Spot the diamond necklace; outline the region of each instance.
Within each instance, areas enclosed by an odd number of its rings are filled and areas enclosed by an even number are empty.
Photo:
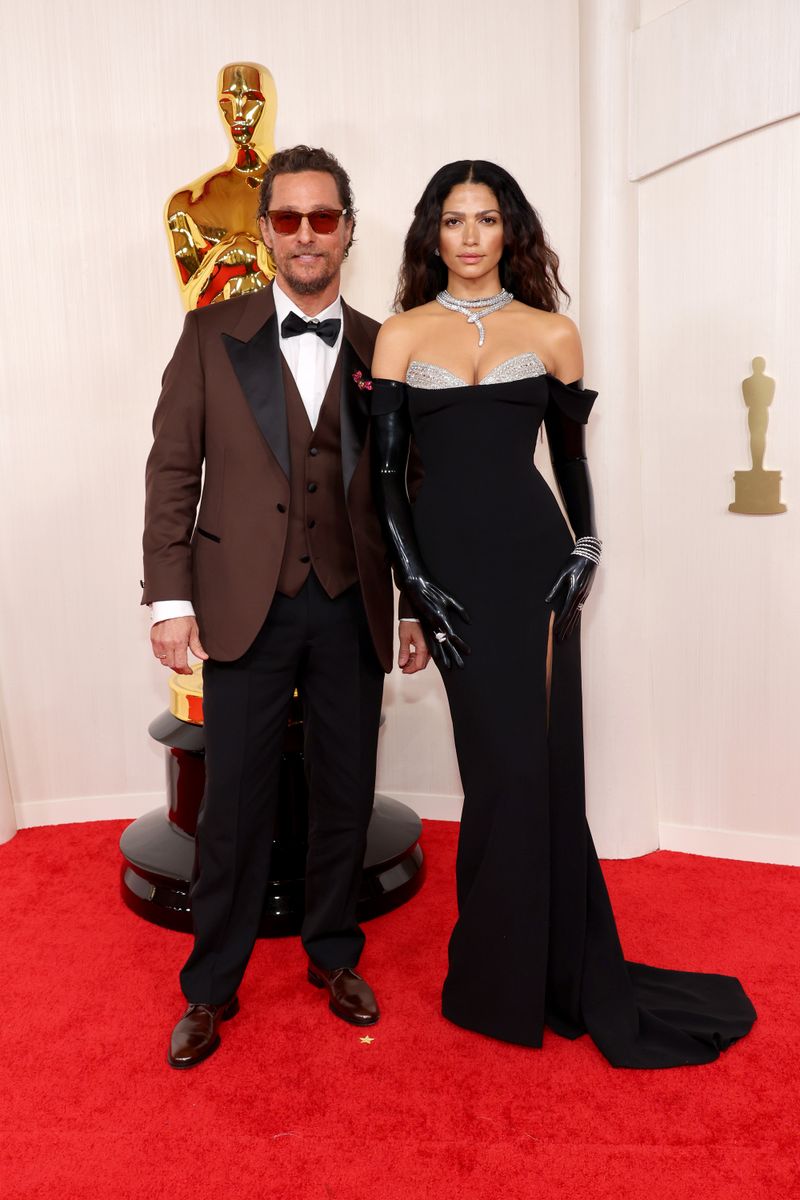
[[[453,296],[446,289],[437,294],[436,301],[448,310],[458,312],[467,317],[467,322],[475,325],[479,334],[479,347],[483,346],[485,338],[485,331],[482,322],[483,318],[501,309],[513,300],[513,294],[504,289],[494,296],[475,300],[469,300],[459,299]]]

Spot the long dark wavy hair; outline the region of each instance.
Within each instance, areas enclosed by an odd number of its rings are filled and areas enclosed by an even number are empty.
[[[513,177],[499,165],[483,160],[460,160],[443,166],[432,177],[414,210],[414,218],[406,236],[394,307],[404,311],[431,301],[447,285],[448,271],[441,258],[435,253],[439,244],[441,215],[445,199],[454,187],[463,183],[480,183],[489,187],[497,199],[505,230],[505,246],[499,265],[501,285],[513,293],[516,299],[535,308],[555,312],[560,308],[560,296],[570,299],[558,276],[559,258],[547,241],[540,218]]]

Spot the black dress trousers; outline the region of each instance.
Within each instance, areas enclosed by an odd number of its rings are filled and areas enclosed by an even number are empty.
[[[375,654],[358,584],[331,600],[313,573],[295,598],[276,594],[264,625],[246,654],[232,662],[207,661],[203,667],[206,750],[206,788],[198,822],[196,876],[190,893],[196,943],[181,973],[181,986],[188,1002],[222,1004],[236,993],[257,937],[265,898],[278,795],[280,761],[291,697],[296,686],[303,705],[309,785],[309,843],[306,872],[306,909],[300,936],[312,962],[325,969],[356,966],[365,939],[355,917],[368,829],[374,798],[376,752],[384,674]]]

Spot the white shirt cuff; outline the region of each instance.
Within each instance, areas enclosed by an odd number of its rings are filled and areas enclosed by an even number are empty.
[[[195,613],[192,603],[187,600],[165,600],[161,601],[155,601],[150,605],[151,611],[151,623],[154,624],[161,621],[182,617],[194,617]]]
[[[399,617],[400,622],[401,621],[410,621],[417,622],[419,618],[413,617]]]

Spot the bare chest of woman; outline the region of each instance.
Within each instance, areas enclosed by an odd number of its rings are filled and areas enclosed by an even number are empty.
[[[448,378],[453,380],[453,386],[471,386],[501,380],[504,372],[540,373],[550,369],[547,339],[532,320],[521,321],[501,312],[484,318],[486,333],[484,345],[479,348],[476,328],[458,313],[420,323],[410,347],[407,368],[410,382],[425,385],[425,373],[421,368],[435,369],[429,376],[438,380],[428,386],[447,386]]]

